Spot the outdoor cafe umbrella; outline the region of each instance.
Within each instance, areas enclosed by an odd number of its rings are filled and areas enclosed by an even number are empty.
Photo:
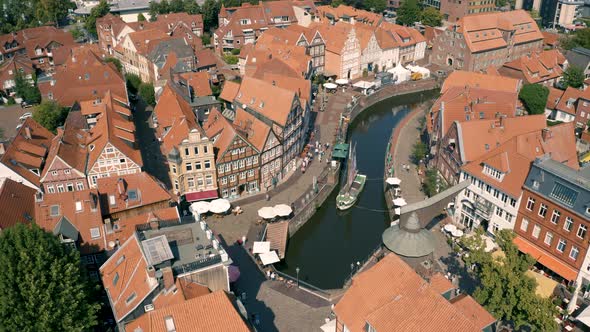
[[[333,83],[324,83],[323,86],[324,88],[329,89],[336,89],[337,87],[337,85]]]
[[[448,224],[444,226],[444,230],[451,233],[457,230],[456,226],[452,224]]]
[[[205,201],[197,201],[199,202],[192,203],[190,207],[193,213],[203,214],[209,212],[210,208],[210,203]]]
[[[392,185],[397,185],[401,184],[401,179],[395,177],[391,177],[386,179],[386,183]]]
[[[286,217],[290,215],[293,212],[291,207],[285,204],[279,204],[275,206],[274,205],[273,209],[277,216]]]
[[[209,210],[214,213],[223,213],[230,209],[231,205],[229,201],[226,199],[217,199],[212,201],[211,201]]]
[[[269,219],[273,218],[277,216],[277,214],[274,208],[272,207],[264,207],[258,210],[258,214],[261,218],[265,219]]]
[[[349,80],[344,78],[340,78],[335,81],[336,84],[341,85],[345,85],[349,83]]]
[[[241,274],[238,266],[234,265],[230,265],[228,268],[229,283],[230,282],[235,282],[239,279],[240,275]]]
[[[458,229],[454,230],[456,231],[451,232],[451,235],[454,237],[460,237],[464,235],[464,232]]]
[[[401,198],[397,198],[393,200],[393,204],[396,206],[400,206],[399,207],[407,205],[407,201],[406,203],[405,199]]]

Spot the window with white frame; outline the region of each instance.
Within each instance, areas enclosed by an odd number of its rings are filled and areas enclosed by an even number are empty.
[[[249,157],[247,158],[246,159],[246,166],[251,166],[252,164],[252,159],[253,158]]]
[[[245,166],[245,161],[246,160],[243,159],[239,160],[239,165],[240,169],[244,168]]]
[[[211,162],[210,160],[206,160],[205,159],[204,164],[205,169],[210,169],[211,167]]]
[[[573,228],[574,221],[573,220],[571,217],[566,217],[565,221],[564,226],[563,228],[567,231],[570,232]]]
[[[252,170],[248,170],[248,177],[253,177],[254,175],[254,170],[250,169]]]
[[[533,211],[535,204],[535,199],[534,199],[531,197],[529,197],[527,201],[526,209],[530,211]]]
[[[576,246],[572,246],[571,250],[570,251],[569,257],[575,261],[576,260],[577,260],[579,254],[579,250]]]
[[[84,183],[82,182],[77,182],[76,185],[76,190],[80,191],[84,190]]]
[[[57,190],[59,193],[63,193],[65,191],[64,186],[63,184],[59,184],[58,186],[57,184]]]
[[[232,164],[228,163],[226,164],[225,165],[225,172],[230,172],[231,170],[231,165]]]
[[[577,236],[582,239],[584,239],[587,232],[587,226],[585,225],[580,225],[577,232]]]
[[[542,203],[541,203],[539,208],[538,215],[544,219],[547,213],[547,208],[548,208],[546,204]]]
[[[539,225],[535,225],[533,229],[532,236],[537,239],[538,239],[540,234],[541,228]]]
[[[190,188],[194,188],[195,186],[194,177],[188,177],[187,180],[187,186]]]
[[[559,222],[560,216],[560,212],[558,210],[554,209],[551,217],[551,221],[553,224],[557,224]]]
[[[563,239],[560,239],[558,244],[556,248],[559,252],[563,253],[566,247],[567,241]]]
[[[176,165],[172,164],[171,167],[172,173],[175,174],[177,173],[177,170]]]
[[[51,193],[55,193],[55,189],[53,185],[49,186],[47,186],[47,192],[53,194]]]
[[[529,222],[527,219],[523,218],[521,222],[520,228],[522,230],[520,231],[527,232],[528,228]]]
[[[226,185],[228,182],[228,181],[227,177],[223,177],[221,180],[222,185]]]
[[[206,175],[205,178],[206,184],[207,186],[211,186],[213,183],[213,179],[212,175]]]
[[[74,191],[74,184],[72,183],[67,183],[66,186],[67,191],[70,192]]]
[[[545,242],[545,244],[550,246],[552,242],[553,238],[553,234],[551,232],[547,232],[545,236],[544,244]]]
[[[197,178],[197,184],[198,188],[204,187],[203,186],[203,179],[202,175],[199,175]]]
[[[58,171],[56,170],[55,170],[50,173],[54,176],[57,176],[58,175]]]
[[[187,171],[192,171],[192,165],[191,163],[187,163],[185,164],[186,170]]]
[[[230,175],[229,180],[231,182],[235,182],[236,180],[236,176],[237,175],[234,174]]]
[[[239,176],[241,180],[242,179],[246,179],[246,174],[247,172],[245,171],[243,172],[241,172]]]
[[[72,172],[68,169],[65,169],[64,172],[64,174],[69,174]]]
[[[219,174],[223,174],[224,172],[224,165],[222,164],[218,166],[218,172]]]
[[[255,165],[258,164],[258,160],[257,156],[253,156],[252,158],[252,162],[254,166]]]
[[[495,214],[500,217],[504,216],[503,215],[503,211],[504,212],[502,209],[497,206],[496,206],[495,210]]]
[[[234,170],[238,170],[238,161],[233,161],[232,163],[232,167]]]

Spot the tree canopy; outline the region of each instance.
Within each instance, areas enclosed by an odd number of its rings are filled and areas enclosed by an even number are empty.
[[[539,297],[535,292],[537,284],[534,279],[525,274],[535,261],[530,255],[520,255],[518,249],[512,241],[516,235],[510,230],[501,230],[496,233],[496,240],[506,257],[494,258],[489,252],[485,252],[485,245],[481,236],[483,231],[479,230],[474,236],[462,239],[463,243],[469,250],[469,255],[463,259],[468,266],[476,265],[475,273],[481,284],[473,294],[474,298],[499,320],[510,322],[519,330],[524,326],[533,331],[555,331],[557,327],[554,318],[555,310],[551,300]]]
[[[122,72],[122,66],[121,62],[118,58],[110,57],[106,57],[105,59],[104,57],[104,62],[107,63],[113,63],[118,71],[121,72]]]
[[[426,157],[427,152],[428,154],[428,149],[427,145],[420,140],[413,145],[412,156],[413,162],[417,164]]]
[[[579,88],[583,86],[583,84],[585,77],[583,70],[581,68],[572,65],[567,68],[563,73],[563,82],[568,86],[570,86],[574,88]]]
[[[148,105],[155,106],[156,103],[155,98],[154,86],[150,83],[141,83],[139,87],[138,92],[139,95]]]
[[[67,108],[60,106],[56,101],[50,100],[46,100],[36,107],[33,113],[33,119],[41,125],[47,129],[55,133],[57,128],[58,127],[63,125],[67,116],[68,112]]]
[[[200,13],[200,8],[196,0],[163,0],[159,2],[151,1],[149,7],[150,20],[154,22],[157,18],[157,15],[172,13],[185,12],[191,15],[198,14]]]
[[[59,0],[0,0],[0,34],[12,32],[27,28],[38,26],[53,22],[58,23],[66,18],[69,9],[75,8],[75,4],[71,1]]]
[[[142,82],[140,77],[138,75],[130,73],[126,73],[125,76],[126,80],[127,88],[130,92],[134,94],[137,93]]]
[[[202,6],[201,11],[203,18],[203,20],[205,31],[209,31],[217,27],[218,23],[218,16],[221,6],[221,2],[214,0],[205,0]]]
[[[86,19],[84,25],[86,30],[92,35],[97,36],[96,25],[96,20],[106,15],[110,12],[110,6],[106,0],[100,0],[99,4],[91,9],[90,13]]]
[[[13,227],[3,230],[0,234],[0,307],[0,329],[10,331],[87,331],[97,324],[96,314],[100,307],[91,297],[92,291],[85,275],[86,272],[81,270],[80,258],[77,250],[64,245],[53,235],[44,231],[34,224],[32,225],[17,224]]]
[[[549,93],[549,89],[546,87],[539,84],[525,84],[522,88],[519,94],[519,98],[521,99],[526,109],[529,114],[543,114],[545,109],[546,104]]]
[[[421,12],[419,5],[417,0],[405,0],[399,8],[397,12],[397,18],[396,22],[399,24],[409,26],[420,20]]]
[[[365,0],[364,3],[364,8],[368,10],[371,10],[376,13],[381,13],[386,9],[387,5],[387,4],[386,0]]]
[[[15,79],[15,85],[14,90],[17,96],[23,99],[26,103],[31,104],[37,104],[41,102],[41,94],[37,86],[23,75],[21,72],[17,72]]]
[[[443,25],[442,24],[442,15],[439,10],[433,7],[428,7],[422,11],[420,18],[421,23],[425,25],[434,27]]]
[[[572,35],[563,37],[560,40],[560,44],[563,48],[568,50],[577,47],[582,47],[590,49],[590,28],[584,28],[586,29],[581,29],[574,32],[573,37]]]

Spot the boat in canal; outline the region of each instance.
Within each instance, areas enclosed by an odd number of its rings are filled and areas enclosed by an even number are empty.
[[[357,201],[359,196],[364,188],[367,176],[359,173],[358,172],[356,161],[356,146],[349,151],[346,182],[344,186],[337,196],[336,198],[337,208],[340,210],[346,210],[352,207]]]

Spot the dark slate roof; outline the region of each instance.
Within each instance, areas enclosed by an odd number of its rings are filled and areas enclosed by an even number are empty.
[[[77,228],[65,217],[62,217],[58,223],[56,225],[53,230],[53,234],[56,235],[60,234],[72,240],[77,241],[79,236],[79,232]]]
[[[585,70],[590,62],[590,50],[582,47],[578,47],[571,50],[566,53],[566,57],[570,65],[574,65]]]
[[[160,68],[162,68],[166,62],[166,58],[171,51],[175,52],[178,59],[184,59],[189,57],[194,56],[194,52],[192,48],[188,45],[185,42],[182,38],[170,38],[162,41],[158,43],[154,49],[149,53],[148,58]],[[175,68],[175,72],[185,72],[190,70],[190,68],[186,68]],[[177,66],[181,66],[185,64],[179,60]]]
[[[590,205],[590,166],[575,170],[546,156],[547,157],[537,158],[533,164],[525,182],[524,187],[528,190],[546,198],[558,205],[564,208],[574,212],[587,219],[590,219],[590,214],[586,212]]]

